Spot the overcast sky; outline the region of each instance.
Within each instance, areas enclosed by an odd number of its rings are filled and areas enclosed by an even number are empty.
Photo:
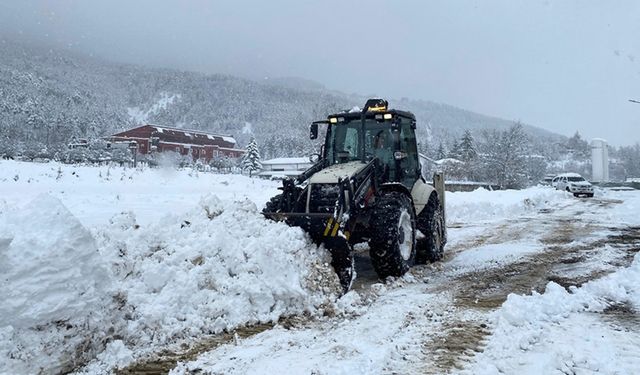
[[[594,1],[583,0],[541,1],[531,0],[423,1],[301,1],[203,1],[64,0],[52,1],[0,0],[0,31],[5,37],[19,33],[47,42],[118,61],[215,73],[224,73],[259,79],[288,76],[312,79],[328,87],[349,93],[370,94],[391,98],[409,97],[445,103],[482,113],[524,122],[569,136],[577,130],[586,138],[601,137],[616,145],[627,145],[640,141],[640,104],[632,104],[628,99],[640,99],[640,0]]]

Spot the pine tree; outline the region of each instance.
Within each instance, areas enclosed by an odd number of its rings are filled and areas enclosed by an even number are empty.
[[[446,151],[442,142],[439,142],[439,144],[435,156],[436,160],[441,160],[446,158]]]
[[[253,172],[260,170],[262,167],[260,160],[261,159],[257,144],[257,143],[253,137],[250,142],[247,146],[246,151],[242,159],[242,170],[249,170],[249,176],[251,177]]]
[[[465,130],[458,146],[459,150],[459,157],[463,164],[461,171],[464,179],[471,180],[477,180],[480,176],[478,156],[475,145],[475,141],[469,130]]]
[[[454,139],[454,140],[448,154],[448,158],[459,159],[460,157],[461,152],[460,151],[460,145],[457,140]]]
[[[473,160],[477,157],[477,152],[475,148],[475,142],[471,133],[468,129],[465,130],[460,142],[459,146],[460,150],[460,156],[463,162],[468,162]]]

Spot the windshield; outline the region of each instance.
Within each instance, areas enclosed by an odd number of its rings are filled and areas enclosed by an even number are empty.
[[[394,138],[390,122],[380,122],[371,119],[365,121],[364,132],[364,140],[361,134],[361,121],[357,120],[344,123],[340,123],[332,126],[332,131],[327,146],[327,158],[331,164],[340,163],[344,163],[356,160],[362,160],[364,151],[366,161],[372,160],[374,156],[379,158],[384,162],[388,162],[392,158],[394,147]]]
[[[575,182],[585,181],[586,180],[582,177],[568,177],[568,181]]]

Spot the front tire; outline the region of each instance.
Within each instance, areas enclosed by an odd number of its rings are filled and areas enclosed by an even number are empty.
[[[391,276],[397,277],[404,275],[415,261],[416,246],[416,225],[415,212],[411,200],[404,194],[397,192],[390,192],[379,198],[373,214],[371,223],[372,233],[369,244],[371,261],[376,272],[381,279]]]

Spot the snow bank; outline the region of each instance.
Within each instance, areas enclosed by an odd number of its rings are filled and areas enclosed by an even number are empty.
[[[495,219],[504,219],[523,215],[530,212],[534,213],[542,209],[555,208],[562,204],[562,201],[566,201],[567,193],[547,187],[533,187],[522,190],[505,190],[491,191],[481,188],[471,192],[447,192],[446,196],[447,214],[447,223],[484,221]]]
[[[568,290],[551,281],[543,294],[534,293],[529,296],[511,295],[493,317],[495,328],[484,352],[476,357],[474,365],[466,371],[473,374],[519,373],[523,374],[592,372],[611,373],[640,373],[640,356],[637,352],[640,339],[637,335],[630,335],[628,331],[607,322],[602,313],[607,307],[625,305],[630,306],[632,316],[640,309],[640,256],[636,255],[630,267],[618,271],[605,277],[585,284],[580,288],[572,287]]]
[[[91,233],[82,226],[56,198],[44,195],[39,197],[19,211],[9,211],[6,207],[0,215],[0,302],[0,363],[4,363],[0,370],[12,373],[31,373],[43,368],[52,373],[71,368],[74,361],[86,360],[94,353],[90,350],[81,350],[86,340],[99,341],[101,334],[97,326],[105,321],[106,294],[110,284],[108,272],[104,267]]]
[[[18,211],[2,211],[0,229],[0,265],[3,277],[0,292],[3,302],[0,311],[0,373],[54,373],[67,371],[93,358],[87,372],[109,372],[158,347],[244,325],[276,321],[283,316],[317,311],[318,307],[335,298],[339,291],[339,283],[330,266],[328,253],[312,244],[301,229],[265,220],[251,201],[223,201],[210,194],[185,216],[166,216],[153,225],[141,228],[132,212],[115,216],[108,226],[92,236],[58,199],[44,195]]]
[[[251,201],[223,202],[212,194],[202,199],[198,207],[185,218],[168,217],[147,228],[138,228],[132,215],[122,215],[112,220],[112,225],[98,236],[101,251],[106,258],[110,258],[123,302],[122,310],[128,311],[128,333],[125,342],[137,346],[164,344],[203,333],[216,333],[242,325],[277,321],[281,316],[303,313],[324,302],[325,296],[338,292],[337,279],[330,270],[328,253],[312,244],[301,229],[265,220]]]

